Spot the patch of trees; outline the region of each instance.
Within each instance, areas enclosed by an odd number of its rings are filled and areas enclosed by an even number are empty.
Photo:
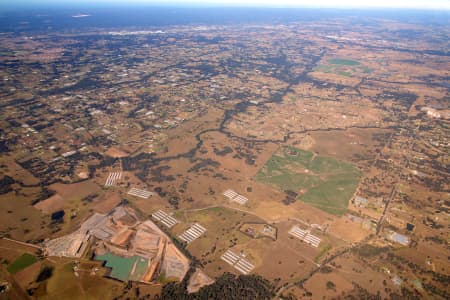
[[[65,87],[60,87],[52,89],[53,90],[39,91],[40,95],[45,97],[48,96],[61,94],[72,91],[95,89],[102,85],[101,84],[101,83],[94,78],[91,78],[87,77],[82,79],[74,85]]]
[[[65,213],[64,210],[59,210],[61,211],[57,211],[51,214],[51,217],[52,223],[63,223]]]
[[[213,150],[216,155],[222,156],[226,156],[228,154],[233,152],[232,148],[228,146],[226,146],[221,150],[219,150],[215,148]]]
[[[216,161],[209,159],[202,159],[201,161],[197,163],[188,170],[189,174],[191,172],[196,172],[209,166],[216,168],[220,166],[220,163]]]
[[[356,283],[352,282],[354,287],[352,290],[342,294],[335,298],[336,299],[357,300],[361,299],[370,300],[379,300],[383,299],[380,294],[379,290],[376,295],[371,293],[367,290]]]
[[[270,299],[275,296],[274,287],[269,281],[257,275],[244,275],[236,276],[229,273],[225,273],[217,279],[214,284],[201,288],[197,293],[187,294],[186,287],[187,284],[185,280],[181,284],[174,283],[170,283],[164,286],[162,290],[161,299],[165,299],[176,300],[180,299],[187,300],[207,300],[211,299],[232,300],[238,300],[259,299],[261,300]]]
[[[377,256],[381,254],[389,251],[389,248],[387,247],[378,247],[367,244],[365,244],[359,247],[355,250],[358,255],[364,257],[368,257]]]
[[[424,185],[429,189],[435,192],[439,192],[448,191],[443,188],[443,183],[441,180],[432,178],[430,177],[424,177],[423,180]]]
[[[4,140],[1,140],[0,143],[0,153],[5,153],[10,151],[9,147],[8,146],[8,141]]]
[[[12,189],[11,185],[15,183],[15,180],[11,177],[6,175],[1,179],[0,180],[0,194],[4,194],[8,193],[12,191]]]
[[[40,192],[37,198],[32,201],[31,205],[35,205],[35,204],[52,196],[56,193],[55,192],[48,189],[49,188],[44,187]]]
[[[440,229],[444,228],[444,226],[438,223],[431,218],[427,216],[422,222],[423,224],[430,227],[434,229]]]
[[[36,282],[41,282],[46,280],[52,277],[54,268],[50,266],[44,266],[38,275],[36,279]]]
[[[155,165],[155,161],[154,163],[153,158],[156,154],[141,153],[137,155],[132,157],[126,157],[122,158],[122,164],[123,170],[128,171],[134,170],[138,168],[142,170],[147,169]]]
[[[324,274],[331,273],[333,270],[334,269],[329,266],[325,266],[327,265],[323,266],[319,269],[320,274],[321,273],[326,273]]]
[[[285,193],[285,199],[281,201],[286,205],[288,205],[292,203],[296,202],[296,199],[298,195],[297,193],[291,190],[286,190]]]
[[[424,289],[428,292],[433,295],[437,295],[443,298],[444,299],[450,299],[450,292],[448,292],[445,290],[443,290],[429,283],[424,282],[423,285]]]
[[[170,168],[170,166],[159,166],[159,167],[151,169],[150,172],[153,177],[150,178],[150,180],[156,182],[160,183],[166,181],[173,181],[176,179],[171,175],[164,175],[163,172],[169,170]]]
[[[160,197],[164,197],[168,194],[160,187],[155,187],[154,190]]]
[[[326,288],[332,290],[336,290],[336,286],[334,282],[330,281],[327,281],[326,286]]]
[[[428,274],[432,276],[432,280],[438,282],[442,284],[448,284],[449,281],[450,283],[450,275],[438,273],[434,271],[430,270],[426,270],[421,267],[418,265],[402,257],[394,254],[394,253],[389,252],[387,255],[387,260],[393,263],[396,267],[400,269],[406,266],[408,267],[416,273],[420,272],[420,274]]]
[[[173,206],[176,209],[178,209],[179,201],[179,197],[177,196],[172,196],[171,198],[170,196],[169,203],[169,204]]]
[[[220,73],[216,70],[216,66],[204,63],[203,63],[196,66],[192,68],[194,68],[201,71],[202,74],[207,74],[210,76],[215,76]]]
[[[390,167],[388,162],[386,161],[377,159],[374,165],[375,166],[381,170],[389,170],[389,166]]]
[[[230,179],[221,173],[215,173],[217,174],[213,175],[214,178],[218,178],[223,180],[227,180]]]
[[[85,197],[80,201],[84,202],[92,202],[97,196],[98,198],[98,194],[94,193],[92,194],[91,194]]]
[[[83,154],[78,152],[71,156],[51,162],[45,162],[38,157],[34,157],[25,161],[15,161],[21,166],[32,173],[35,177],[40,179],[41,183],[40,186],[47,186],[57,182],[68,183],[74,183],[70,180],[62,180],[60,177],[64,176],[73,177],[77,164],[81,161],[88,161],[92,159],[98,159],[100,154],[94,153]],[[100,164],[95,166],[89,166],[90,175],[92,175],[96,167],[100,167],[106,163],[102,160]],[[21,184],[22,186],[26,185]]]
[[[402,294],[400,298],[396,298],[399,299],[405,299],[418,300],[423,298],[415,292],[410,290],[405,287],[402,287],[401,290],[401,294]]]

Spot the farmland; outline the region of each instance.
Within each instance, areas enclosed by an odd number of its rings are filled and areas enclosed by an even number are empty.
[[[7,267],[7,269],[10,273],[14,274],[37,262],[37,258],[33,255],[26,253],[24,253]]]
[[[330,74],[335,74],[341,76],[348,77],[366,75],[372,72],[373,70],[360,62],[355,60],[338,58],[335,58],[325,61],[314,69],[315,71]]]
[[[332,214],[341,215],[345,212],[349,201],[353,194],[359,181],[360,175],[360,171],[351,164],[329,157],[317,155],[311,152],[305,151],[291,147],[281,147],[272,156],[258,173],[255,177],[258,181],[273,185],[284,191],[292,191],[298,194],[298,199],[302,201]]]
[[[448,18],[432,24],[403,17],[365,15],[313,16],[307,21],[299,10],[288,20],[282,15],[269,21],[249,21],[214,24],[192,22],[161,25],[99,26],[100,12],[91,18],[72,18],[64,12],[63,21],[49,13],[2,20],[11,30],[1,31],[0,88],[2,114],[0,121],[0,289],[11,299],[195,299],[204,298],[225,299],[223,287],[233,292],[232,300],[250,299],[250,284],[265,283],[269,289],[254,290],[280,299],[448,299],[448,236],[450,203],[449,144],[450,132]],[[166,15],[161,7],[160,14],[168,22],[176,22],[183,13]],[[133,16],[120,18],[120,22],[135,21]],[[228,19],[220,9],[220,21]],[[187,282],[194,294],[187,295]],[[43,27],[33,29],[41,20]]]

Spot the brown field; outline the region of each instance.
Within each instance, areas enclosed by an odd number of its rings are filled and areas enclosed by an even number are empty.
[[[277,147],[277,143],[248,143],[242,140],[234,138],[230,138],[224,134],[219,132],[211,132],[203,135],[204,142],[202,148],[198,156],[211,159],[220,163],[220,171],[232,180],[236,180],[234,177],[245,179],[252,178],[263,165]],[[255,155],[253,164],[248,164],[246,161],[246,155]],[[230,153],[220,154],[227,146],[229,149]]]
[[[276,278],[281,278],[282,283],[288,281],[302,278],[315,267],[314,257],[318,254],[319,250],[304,243],[297,239],[292,238],[288,233],[288,231],[292,225],[291,221],[275,224],[279,231],[277,241],[257,240],[252,240],[245,244],[242,250],[247,254],[250,261],[256,265],[255,273],[260,274],[265,277],[272,280]],[[241,250],[241,245],[238,245],[237,250]]]
[[[64,208],[65,200],[58,194],[56,194],[52,196],[35,204],[34,207],[40,210],[44,213],[49,214],[59,210],[62,210]]]
[[[121,199],[121,198],[118,192],[108,191],[107,192],[101,195],[97,198],[94,201],[93,209],[98,212],[101,213],[106,213],[110,211],[120,203]]]
[[[359,259],[351,255],[345,255],[340,258],[336,259],[334,262],[338,268],[335,272],[350,282],[355,282],[364,287],[372,293],[375,294],[379,291],[382,292],[384,291],[383,280],[386,279],[385,275],[369,268],[367,268],[366,264]],[[389,287],[396,289],[392,282],[388,282]]]
[[[362,164],[362,166],[367,166],[367,162],[371,162],[375,158],[376,154],[375,150],[382,148],[386,138],[382,138],[381,140],[375,140],[375,135],[382,135],[387,136],[392,132],[391,130],[369,129],[365,129],[351,128],[353,129],[330,131],[314,132],[308,133],[309,144],[302,144],[303,136],[298,139],[299,143],[298,147],[304,150],[312,151],[317,154],[329,156],[342,160],[358,164]],[[294,144],[296,143],[294,138]]]
[[[6,175],[8,175],[23,182],[26,185],[34,185],[39,183],[39,179],[35,177],[28,171],[24,169],[19,165],[17,163],[10,159],[2,159],[1,162],[5,164],[6,168],[4,171]]]
[[[274,104],[270,103],[265,106],[257,107],[250,107],[245,114],[240,114],[228,124],[228,130],[237,136],[244,137],[250,137],[265,140],[274,140],[279,141],[284,137],[290,134],[307,130],[326,130],[330,128],[343,129],[358,126],[379,126],[378,123],[382,121],[385,112],[375,107],[372,102],[357,95],[351,95],[353,93],[348,89],[349,94],[340,94],[339,99],[341,101],[336,101],[336,91],[316,89],[312,88],[309,84],[302,84],[294,87],[294,93],[286,96],[282,105]],[[303,101],[297,101],[300,97]]]
[[[107,155],[111,157],[118,158],[125,157],[129,155],[129,153],[117,147],[111,147],[104,153]]]
[[[315,248],[293,238],[287,233],[294,222],[282,222],[274,225],[278,230],[278,239],[274,241],[269,239],[252,239],[239,231],[240,225],[245,222],[253,222],[262,220],[249,214],[226,208],[213,208],[204,210],[188,212],[184,214],[188,219],[183,219],[183,213],[179,212],[175,216],[180,220],[188,223],[197,222],[208,229],[205,234],[186,247],[191,253],[205,263],[205,270],[209,275],[216,276],[220,275],[224,270],[238,274],[236,270],[219,258],[226,250],[231,249],[236,253],[243,251],[250,262],[256,266],[254,272],[270,279],[280,278],[284,282],[294,279],[300,279],[315,267],[315,260],[325,246],[330,243],[337,247],[344,244],[335,238],[319,235],[322,239],[322,243],[319,248]],[[172,230],[175,236],[183,232],[187,226],[176,225]]]
[[[328,299],[336,297],[346,292],[350,292],[355,289],[355,284],[365,288],[369,292],[375,295],[379,292],[381,296],[386,296],[385,287],[398,292],[398,288],[389,280],[383,281],[386,279],[385,275],[367,267],[361,260],[351,254],[346,254],[334,260],[332,264],[327,265],[331,272],[327,272],[317,271],[312,277],[308,277],[302,288],[297,287],[293,287],[284,292],[285,295],[291,294],[295,296],[299,299]],[[328,282],[334,283],[334,287],[327,287]],[[312,292],[311,296],[304,295],[307,292]]]
[[[55,191],[65,199],[68,201],[79,200],[89,195],[96,193],[100,191],[100,187],[90,180],[86,180],[88,181],[83,181],[78,183],[70,184],[65,184],[57,183],[50,186],[50,190],[51,189]]]
[[[46,217],[42,215],[40,211],[31,205],[31,199],[38,196],[40,189],[38,188],[22,188],[21,192],[18,196],[13,192],[1,195],[0,196],[0,205],[2,208],[0,211],[0,231],[8,234],[13,238],[21,240],[36,239],[48,235],[48,229],[44,226],[48,221]]]
[[[208,109],[207,113],[198,117],[192,121],[183,123],[175,129],[171,129],[166,133],[169,138],[164,142],[164,147],[168,151],[163,151],[157,155],[162,157],[171,156],[186,152],[186,149],[190,149],[194,147],[197,143],[195,136],[197,134],[203,130],[217,127],[222,117],[223,111],[212,107]]]
[[[78,272],[79,276],[77,278],[72,269],[72,264],[70,260],[57,260],[52,257],[51,261],[55,268],[53,276],[48,280],[42,295],[39,299],[53,299],[57,298],[64,299],[110,299],[119,293],[123,287],[123,283],[112,280],[102,277],[105,271],[104,269],[96,275],[92,275],[88,272]]]
[[[206,262],[205,270],[207,274],[214,277],[219,276],[222,272],[218,269],[223,263],[220,259],[220,255],[235,244],[244,244],[251,239],[238,230],[240,222],[256,222],[262,220],[254,216],[226,208],[217,207],[198,211],[187,212],[186,214],[188,223],[197,222],[207,229],[204,235],[199,238],[188,245],[187,249],[196,257]],[[188,227],[179,226],[174,232],[176,236],[184,231]]]
[[[275,201],[272,199],[264,201],[259,202],[255,208],[254,208],[253,212],[270,222],[274,222],[279,221],[286,220],[294,218],[298,218],[307,222],[307,223],[318,224],[320,225],[328,223],[335,220],[336,217],[325,212],[317,208],[311,206],[300,201],[296,201],[296,202],[289,205],[286,205],[281,202],[282,198],[279,197],[280,201]],[[281,192],[278,193],[281,197]]]
[[[14,242],[12,241],[6,240],[2,238],[1,240],[0,238],[0,257],[7,260],[11,262],[20,257],[23,253],[36,254],[37,250],[36,248]]]
[[[37,262],[32,265],[15,274],[14,273],[14,278],[19,285],[25,290],[35,281],[40,271],[42,266],[42,262]]]
[[[165,211],[169,211],[172,209],[169,205],[166,200],[163,199],[156,194],[147,199],[136,197],[129,195],[123,195],[123,198],[128,199],[130,202],[132,207],[139,211],[140,212],[148,216],[159,209],[163,209]]]
[[[313,292],[313,299],[331,299],[337,296],[344,291],[350,291],[353,287],[352,283],[348,279],[344,278],[337,273],[333,272],[328,274],[325,274],[318,272],[305,284],[305,289]],[[334,283],[336,287],[335,289],[327,289],[326,282],[330,281]]]
[[[330,224],[327,231],[328,233],[340,238],[343,240],[351,242],[357,242],[362,240],[367,237],[370,233],[370,231],[363,229],[360,224],[354,223],[344,216],[341,218]]]
[[[2,294],[2,300],[4,299],[25,300],[29,300],[29,296],[16,281],[7,271],[2,268],[0,268],[0,277],[3,283],[7,282],[8,284],[9,289],[6,293]]]

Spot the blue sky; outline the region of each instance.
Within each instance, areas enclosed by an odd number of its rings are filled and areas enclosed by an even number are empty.
[[[32,6],[49,5],[62,6],[63,4],[76,5],[92,5],[98,4],[102,5],[153,4],[167,4],[171,5],[176,4],[181,4],[185,6],[190,5],[208,5],[247,6],[292,7],[290,6],[301,7],[315,7],[338,8],[406,8],[429,9],[441,9],[450,10],[450,0],[358,0],[167,0],[163,1],[159,0],[0,0],[1,5],[12,6],[16,5],[27,6]]]

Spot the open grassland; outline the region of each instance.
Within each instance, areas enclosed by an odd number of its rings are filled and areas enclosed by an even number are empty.
[[[123,284],[119,282],[102,277],[104,275],[102,267],[94,276],[87,270],[78,272],[78,276],[76,276],[73,270],[72,262],[68,260],[62,260],[52,259],[54,268],[53,275],[43,285],[44,289],[40,292],[43,294],[39,297],[42,299],[112,299],[118,292],[122,288]]]
[[[360,65],[360,62],[354,60],[346,59],[332,59],[328,60],[329,63],[334,65],[338,65],[353,66]]]
[[[322,64],[317,66],[314,70],[319,72],[326,73],[330,73],[342,76],[349,77],[356,74],[367,74],[373,71],[368,67],[355,60],[337,58],[335,59],[330,59]]]
[[[222,270],[225,266],[220,257],[225,251],[238,245],[244,247],[252,239],[238,230],[243,222],[263,222],[263,220],[255,216],[242,212],[223,207],[214,207],[201,210],[193,210],[186,213],[186,223],[190,224],[195,222],[200,224],[208,230],[203,235],[188,245],[187,248],[191,254],[200,259],[205,266],[208,273],[218,277],[223,272]]]
[[[28,253],[24,253],[7,267],[8,272],[14,274],[22,270],[38,261],[38,260],[35,256]]]
[[[352,196],[357,186],[360,176],[359,170],[351,164],[337,160],[333,158],[324,156],[316,155],[311,152],[305,151],[292,147],[281,147],[266,163],[256,176],[256,180],[265,183],[273,185],[284,191],[293,191],[299,195],[298,199],[302,201],[334,215],[341,215],[345,212],[349,200]]]
[[[188,222],[186,223],[190,224],[195,222],[200,224],[208,230],[203,235],[188,246],[188,249],[196,254],[204,254],[210,250],[214,245],[218,252],[224,251],[238,243],[243,243],[249,240],[247,236],[239,231],[239,228],[243,222],[263,222],[262,220],[254,216],[241,212],[223,207],[214,207],[208,209],[196,211],[191,211],[187,213]]]

